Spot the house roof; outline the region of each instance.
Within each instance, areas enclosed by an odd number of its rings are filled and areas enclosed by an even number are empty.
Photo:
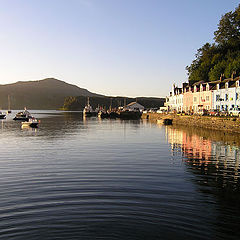
[[[132,102],[127,105],[129,107],[135,104],[137,104],[143,107],[145,107],[140,104],[136,102]]]

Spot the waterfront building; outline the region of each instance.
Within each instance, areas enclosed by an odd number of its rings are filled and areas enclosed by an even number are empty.
[[[183,95],[183,111],[186,112],[193,112],[193,92],[192,94],[193,88],[189,85],[185,87],[183,91],[184,92]]]
[[[168,111],[185,112],[197,113],[201,112],[205,110],[217,109],[221,111],[227,111],[231,108],[240,107],[240,77],[235,78],[223,79],[211,82],[200,81],[193,84],[188,84],[184,83],[181,89],[173,85],[172,90],[169,95],[166,99],[166,106]]]
[[[238,107],[240,107],[240,93],[239,80],[239,76],[238,78],[232,79],[233,78],[222,80],[223,81],[220,80],[215,82],[216,85],[213,96],[213,103],[214,109],[217,109],[221,111],[227,111],[231,108]]]
[[[209,83],[205,83],[203,81],[195,83],[192,85],[184,83],[182,88],[178,88],[173,85],[172,93],[171,91],[170,94],[166,99],[166,107],[167,105],[169,111],[183,112],[191,112],[196,113],[204,109],[209,111],[212,107],[213,85]]]
[[[193,104],[193,112],[196,113],[201,112],[199,111],[205,110],[210,111],[208,110],[212,109],[212,104],[213,90],[214,85],[207,83],[202,82],[198,82],[198,83],[193,84],[193,89],[194,89],[192,94]]]
[[[165,106],[167,107],[168,111],[172,111],[181,112],[183,111],[183,88],[180,88],[176,87],[173,83],[172,90],[167,98],[166,96],[166,102]],[[185,83],[183,83],[183,87],[187,84]]]
[[[143,106],[140,104],[136,102],[133,102],[129,103],[126,107],[126,109],[131,111],[138,110],[143,111],[144,110],[144,106]]]

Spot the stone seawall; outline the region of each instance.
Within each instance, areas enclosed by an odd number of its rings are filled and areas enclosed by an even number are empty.
[[[199,116],[191,115],[193,116],[182,115],[184,116],[173,114],[168,114],[148,113],[144,113],[142,116],[143,119],[148,119],[152,121],[155,121],[166,118],[173,119],[173,125],[182,125],[194,127],[199,127],[209,129],[226,131],[240,133],[240,118],[236,117],[221,117],[203,116]]]

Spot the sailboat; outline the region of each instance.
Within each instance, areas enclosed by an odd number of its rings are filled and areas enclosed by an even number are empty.
[[[89,102],[89,98],[88,96],[88,101],[86,106],[85,107],[83,111],[83,115],[84,117],[88,117],[97,116],[97,112],[92,109],[92,107]]]
[[[8,95],[8,109],[7,113],[11,113],[13,111],[9,110],[11,109],[10,102],[10,95]]]

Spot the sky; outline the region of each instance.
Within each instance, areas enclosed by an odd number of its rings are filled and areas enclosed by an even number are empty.
[[[0,85],[20,81],[40,80],[46,78],[53,77],[96,93],[112,96],[121,96],[138,97],[142,96],[165,97],[169,92],[173,83],[179,85],[183,82],[187,82],[188,77],[185,69],[193,60],[198,48],[202,47],[206,42],[213,42],[214,33],[217,29],[220,18],[227,12],[235,10],[240,1],[232,0],[128,0],[0,0]]]

